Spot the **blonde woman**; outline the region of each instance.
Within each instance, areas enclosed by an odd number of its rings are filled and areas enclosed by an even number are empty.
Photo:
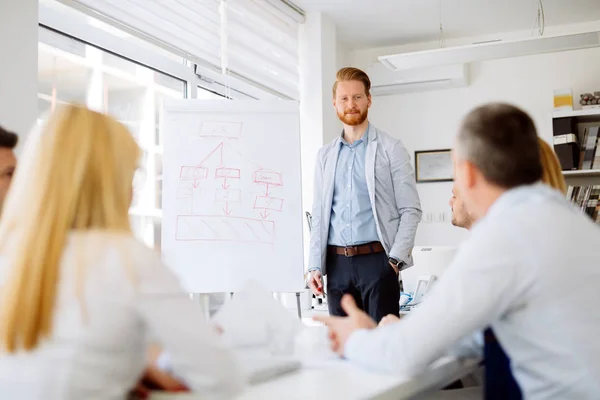
[[[567,189],[565,180],[562,171],[560,163],[552,147],[542,139],[538,138],[540,148],[540,152],[543,171],[542,181],[565,194]]]
[[[111,118],[78,106],[69,106],[56,112],[39,132],[32,133],[5,205],[0,231],[0,397],[10,399],[123,399],[145,369],[147,339],[155,339],[170,352],[174,366],[190,387],[208,398],[227,398],[238,392],[241,386],[241,377],[231,351],[224,346],[215,330],[208,324],[199,308],[189,300],[170,271],[161,263],[159,255],[133,239],[127,211],[132,197],[132,181],[141,151],[125,127]]]

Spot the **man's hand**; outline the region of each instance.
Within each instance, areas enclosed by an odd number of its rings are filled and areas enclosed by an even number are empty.
[[[310,272],[309,286],[312,292],[315,296],[324,295],[322,279],[322,275],[320,270],[314,270]]]
[[[379,323],[379,327],[380,326],[388,325],[400,321],[400,318],[392,314],[389,314],[384,317],[383,317]]]
[[[181,382],[167,373],[154,366],[150,365],[145,369],[143,374],[132,391],[132,394],[140,398],[147,398],[152,390],[175,392],[189,391],[189,389]]]
[[[397,277],[399,274],[398,266],[393,263],[390,261],[388,261],[389,265],[391,266],[394,271]]]
[[[366,313],[358,308],[352,296],[348,294],[342,296],[341,305],[348,317],[323,317],[317,316],[313,319],[326,325],[329,329],[329,337],[332,350],[340,355],[344,355],[344,347],[351,334],[360,329],[375,329],[377,325]]]

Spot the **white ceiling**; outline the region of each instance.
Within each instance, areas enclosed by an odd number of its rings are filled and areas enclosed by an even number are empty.
[[[533,29],[537,18],[538,0],[292,0],[295,4],[306,12],[322,12],[332,18],[336,25],[339,40],[351,49],[397,45],[438,40],[440,16],[443,24],[445,38],[454,38]],[[600,0],[543,0],[546,26],[562,25],[600,20]]]

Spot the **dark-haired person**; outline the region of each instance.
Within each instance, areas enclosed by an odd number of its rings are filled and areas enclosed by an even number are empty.
[[[562,193],[542,183],[542,166],[536,129],[530,117],[520,109],[507,104],[488,104],[472,110],[462,122],[453,151],[455,182],[467,209],[477,221],[468,240],[463,244],[452,263],[421,305],[405,319],[377,328],[375,322],[357,308],[350,296],[341,300],[348,318],[323,317],[318,319],[329,326],[332,348],[352,362],[374,370],[414,374],[424,370],[431,362],[455,348],[462,340],[490,326],[511,360],[511,369],[525,399],[597,399],[600,393],[600,316],[596,307],[600,288],[600,253],[597,249],[600,238],[600,230],[591,220],[571,206]],[[564,290],[566,281],[574,290]]]
[[[343,126],[341,134],[332,142],[319,150],[315,170],[312,228],[309,260],[310,286],[315,295],[323,294],[323,276],[327,274],[327,292],[330,315],[345,315],[340,303],[343,294],[350,294],[358,305],[377,321],[388,314],[399,315],[400,288],[398,278],[399,271],[413,264],[411,255],[418,223],[421,218],[420,203],[410,158],[401,141],[377,129],[368,121],[368,110],[371,105],[370,80],[365,72],[356,68],[349,67],[338,70],[333,88],[333,105]]]
[[[18,142],[18,136],[14,133],[8,131],[0,126],[0,216],[2,209],[3,203],[11,183],[13,174],[16,167],[16,163],[17,161],[14,153],[14,149]]]

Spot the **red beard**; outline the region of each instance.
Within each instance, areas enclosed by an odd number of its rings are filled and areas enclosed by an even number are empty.
[[[359,125],[364,122],[367,118],[368,114],[368,108],[363,112],[356,113],[352,113],[360,110],[356,109],[352,109],[350,110],[344,110],[343,114],[338,112],[338,118],[345,124],[351,126],[355,126]]]

